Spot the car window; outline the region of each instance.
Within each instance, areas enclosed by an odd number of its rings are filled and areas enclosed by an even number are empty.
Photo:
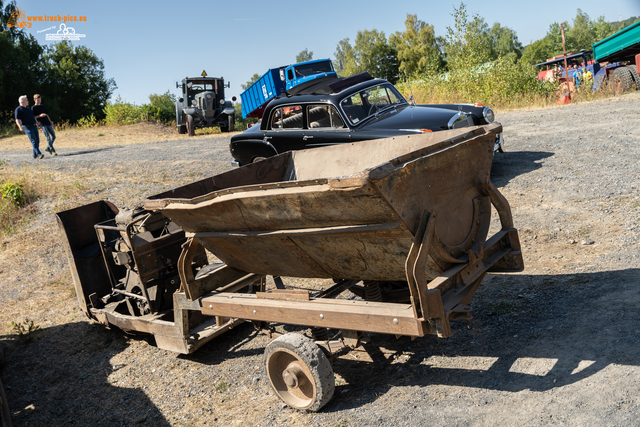
[[[344,128],[346,126],[335,107],[328,105],[308,105],[307,109],[309,128],[314,129],[316,128],[321,129],[329,128],[334,129]]]
[[[370,87],[343,99],[340,104],[343,110],[350,121],[355,124],[363,120],[369,116],[373,115],[389,106],[402,103],[406,103],[406,101],[392,85],[387,84]]]
[[[303,125],[303,108],[299,105],[293,105],[277,108],[272,113],[271,124],[270,129],[302,129]]]

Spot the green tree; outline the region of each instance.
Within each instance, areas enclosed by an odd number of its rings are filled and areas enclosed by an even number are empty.
[[[93,115],[98,119],[104,118],[104,108],[110,96],[117,87],[114,79],[109,79],[105,77],[103,61],[96,56],[90,49],[84,46],[74,47],[71,43],[64,41],[46,48],[40,62],[42,77],[43,88],[41,92],[47,101],[47,106],[53,110],[57,111],[62,118],[75,122],[82,117]]]
[[[388,43],[384,32],[373,29],[358,31],[354,45],[352,47],[347,37],[338,43],[335,54],[336,60],[343,65],[343,69],[338,72],[342,76],[348,76],[366,71],[375,77],[386,79],[393,83],[398,80],[398,62],[397,51],[392,43]]]
[[[295,63],[298,63],[310,61],[313,59],[313,51],[308,51],[307,47],[305,49],[296,55],[296,58]]]
[[[493,59],[491,36],[490,38],[488,27],[483,18],[476,16],[470,21],[466,11],[465,3],[461,3],[459,8],[455,8],[452,14],[455,22],[454,27],[447,27],[447,36],[444,48],[448,67],[451,70],[461,69],[476,66]]]
[[[246,90],[255,82],[261,77],[259,74],[255,73],[245,84],[241,84],[243,91]]]
[[[39,81],[40,77],[37,64],[43,50],[32,35],[28,35],[21,29],[14,26],[10,27],[6,24],[16,7],[14,0],[5,5],[0,1],[0,125],[10,125],[13,120],[13,111],[18,105],[18,97],[22,95],[31,95],[40,89]]]
[[[516,32],[510,28],[501,26],[499,23],[494,23],[489,32],[492,43],[492,49],[495,59],[505,56],[513,52],[519,60],[522,55],[523,48],[517,37]]]
[[[419,20],[416,15],[407,14],[404,32],[397,32],[389,37],[390,44],[393,44],[397,52],[400,73],[406,77],[437,73],[444,65],[443,57],[438,45],[433,26],[427,24],[423,21]]]

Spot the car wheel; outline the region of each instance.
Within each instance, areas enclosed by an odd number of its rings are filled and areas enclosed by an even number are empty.
[[[620,95],[631,90],[635,85],[631,72],[625,67],[621,67],[616,69],[615,69],[612,76],[612,80],[614,92],[615,95]]]
[[[187,125],[186,125],[189,137],[190,136],[194,136],[195,134],[194,120],[192,115],[187,115]]]

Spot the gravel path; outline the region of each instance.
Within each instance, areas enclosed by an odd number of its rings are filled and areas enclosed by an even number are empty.
[[[262,372],[262,354],[269,340],[243,324],[189,356],[180,356],[155,348],[145,340],[89,323],[78,310],[52,214],[60,202],[46,199],[38,203],[38,216],[21,237],[3,243],[0,270],[3,290],[0,302],[6,307],[16,306],[15,319],[32,318],[44,329],[26,344],[6,336],[6,360],[2,374],[16,426],[84,425],[147,425],[168,426],[235,425],[288,426],[559,425],[583,426],[636,425],[640,414],[639,293],[640,199],[638,195],[640,142],[637,132],[640,93],[614,99],[547,109],[504,113],[497,116],[504,126],[507,152],[496,156],[491,178],[510,202],[523,247],[526,269],[522,274],[487,275],[474,299],[472,329],[455,322],[453,337],[445,340],[428,336],[417,340],[373,335],[370,343],[332,361],[337,383],[333,399],[320,413],[308,414],[289,409],[276,398]],[[71,180],[85,180],[89,188],[80,203],[110,196],[119,206],[135,204],[147,195],[229,169],[228,137],[194,139],[87,150],[62,150],[57,158],[45,158],[37,167],[56,176],[63,174]],[[14,248],[28,239],[40,239],[42,249],[28,257]],[[0,158],[22,163],[29,153],[0,150]],[[116,175],[119,180],[102,182],[94,174]],[[46,280],[36,273],[47,268]],[[43,257],[54,261],[42,265]]]

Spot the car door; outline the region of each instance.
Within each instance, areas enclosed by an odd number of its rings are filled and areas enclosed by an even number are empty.
[[[269,122],[265,134],[264,140],[275,148],[278,153],[281,153],[292,150],[299,150],[304,148],[304,144],[303,140],[304,134],[304,110],[302,105],[297,104],[278,106],[272,110],[269,118]]]
[[[343,119],[336,108],[330,104],[307,104],[305,110],[307,127],[304,131],[303,141],[306,149],[321,146],[340,144],[350,142],[351,134]]]

